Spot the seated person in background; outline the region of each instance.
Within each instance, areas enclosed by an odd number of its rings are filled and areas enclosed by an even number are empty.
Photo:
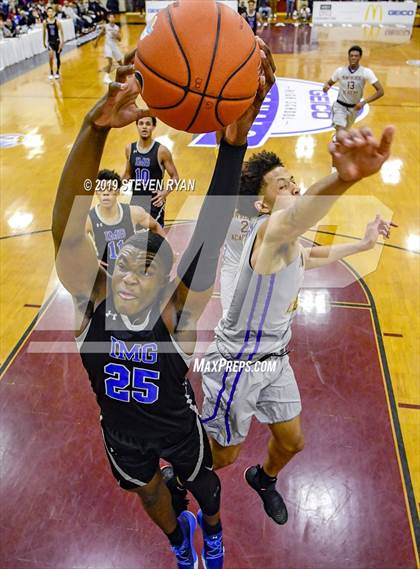
[[[247,10],[247,9],[246,5],[245,0],[241,0],[239,3],[238,8],[238,13],[241,15],[245,14]]]
[[[159,223],[148,214],[141,207],[120,203],[118,197],[120,193],[121,179],[117,173],[103,168],[98,174],[95,192],[99,202],[96,206],[91,209],[86,224],[86,231],[93,239],[100,264],[112,275],[118,254],[125,241],[135,233],[137,225],[147,229],[165,238],[165,234]]]
[[[258,10],[263,22],[263,27],[267,27],[268,25],[268,20],[273,18],[272,17],[272,11],[271,9],[269,0],[260,0],[259,9],[260,10]]]
[[[16,25],[9,15],[9,17],[6,20],[4,26],[5,24],[5,27],[10,33],[9,37],[15,37],[16,35]]]
[[[0,18],[0,39],[13,37],[13,35],[11,31],[4,21],[4,17],[2,15]]]

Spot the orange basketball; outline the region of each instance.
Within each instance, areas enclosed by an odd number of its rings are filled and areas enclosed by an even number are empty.
[[[173,128],[194,133],[215,131],[235,121],[249,106],[253,100],[258,86],[259,49],[251,29],[245,20],[237,13],[225,5],[217,3],[213,0],[179,0],[160,11],[146,32],[146,36],[139,40],[135,58],[135,66],[143,78],[142,97],[156,116]]]

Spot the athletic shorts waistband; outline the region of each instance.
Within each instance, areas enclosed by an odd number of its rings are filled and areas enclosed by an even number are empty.
[[[341,101],[337,99],[337,103],[338,103],[343,106],[347,108],[353,108],[357,105],[353,104],[349,104]]]

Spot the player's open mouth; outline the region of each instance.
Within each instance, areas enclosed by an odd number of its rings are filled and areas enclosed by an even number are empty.
[[[123,300],[134,300],[138,298],[136,296],[126,292],[122,291],[118,291],[117,295],[118,294]]]

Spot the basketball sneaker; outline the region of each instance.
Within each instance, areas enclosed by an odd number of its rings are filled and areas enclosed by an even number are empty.
[[[276,523],[282,525],[286,523],[288,519],[288,514],[286,506],[280,494],[275,487],[277,479],[274,479],[269,485],[262,486],[260,480],[260,474],[261,468],[259,464],[255,466],[252,466],[245,470],[244,477],[246,481],[259,495],[262,499],[265,511]]]
[[[200,509],[197,515],[199,525],[202,530],[204,543],[202,553],[202,559],[205,569],[222,569],[223,565],[224,555],[223,536],[222,532],[212,535],[206,535],[203,523],[203,515]]]
[[[184,542],[179,546],[172,546],[172,550],[175,554],[177,561],[178,569],[198,569],[198,557],[194,547],[193,538],[194,540],[194,534],[196,527],[196,518],[191,512],[185,511],[178,517],[178,521],[181,527],[182,532],[184,536]]]
[[[49,74],[48,78],[49,80],[53,80],[54,79],[54,75],[53,74]]]
[[[60,79],[60,74],[59,73],[55,73],[54,78],[56,79]]]
[[[189,501],[187,498],[187,491],[184,487],[180,486],[176,477],[173,470],[172,466],[165,466],[161,468],[162,477],[171,494],[172,500],[172,505],[177,517],[184,511],[188,509],[188,505]]]

